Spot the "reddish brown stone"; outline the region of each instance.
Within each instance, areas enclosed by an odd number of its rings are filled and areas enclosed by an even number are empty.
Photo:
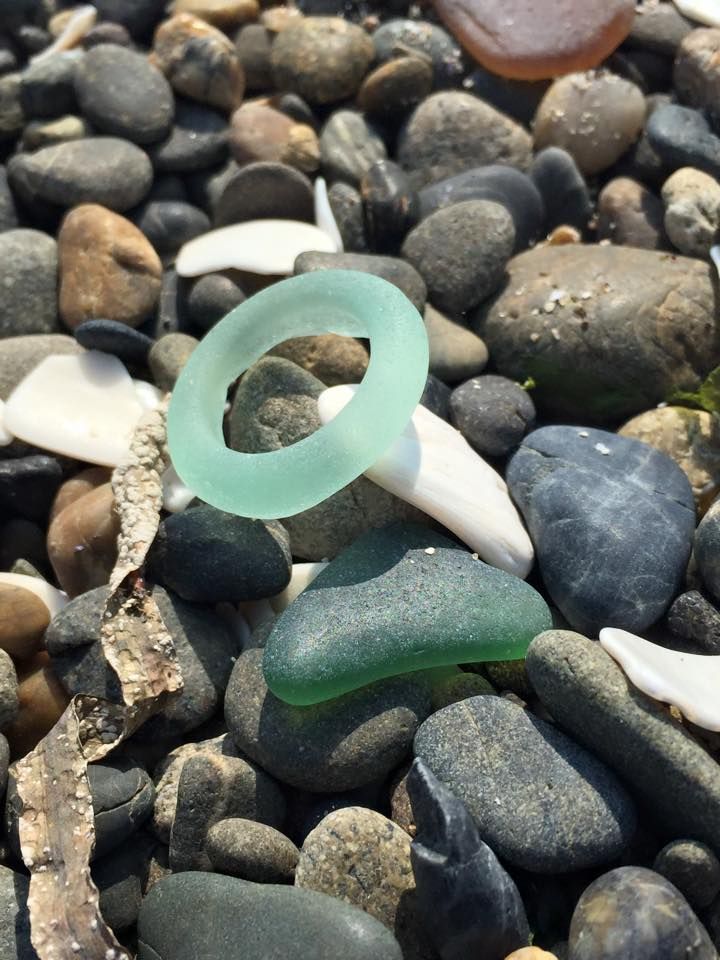
[[[111,468],[96,466],[81,471],[63,483],[58,490],[50,512],[49,522],[52,522],[67,506],[98,487],[109,482],[112,474]]]
[[[44,633],[50,619],[48,608],[37,595],[24,588],[8,584],[0,584],[0,649],[5,650],[12,658],[23,659],[31,657],[37,652],[41,645]]]
[[[66,216],[59,234],[60,286],[59,304],[61,317],[68,328],[73,329],[85,320],[99,318],[110,319],[136,327],[153,314],[159,298],[163,265],[153,247],[137,227],[125,218],[99,205],[86,204],[75,208]]]
[[[49,527],[47,541],[48,555],[61,587],[72,597],[107,583],[117,555],[116,543],[119,530],[119,521],[114,509],[114,499],[111,484],[107,482],[74,501],[57,515]]]
[[[5,732],[10,747],[12,759],[16,759],[25,755],[50,731],[62,714],[69,701],[69,697],[50,665],[46,654],[38,654],[38,669],[20,676],[18,691],[19,710],[17,717]]]
[[[501,0],[433,0],[437,12],[458,41],[485,67],[495,73],[516,79],[533,80],[544,79],[591,68],[600,64],[627,36],[633,24],[635,12],[635,0]]]

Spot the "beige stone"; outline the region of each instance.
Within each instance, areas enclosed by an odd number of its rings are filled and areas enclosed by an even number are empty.
[[[327,386],[348,383],[360,383],[366,373],[369,361],[369,353],[361,343],[353,338],[340,336],[335,334],[323,334],[315,337],[301,337],[285,341],[272,349],[270,354],[288,359],[311,373]]]
[[[172,9],[172,14],[185,13],[193,15],[221,29],[231,29],[246,23],[254,21],[258,18],[260,8],[258,0],[175,0]]]
[[[152,315],[159,298],[162,274],[162,264],[155,250],[138,228],[125,218],[99,205],[87,204],[75,208],[66,217],[59,233],[60,287],[59,304],[62,321],[72,330],[87,319],[110,319],[135,327]]]

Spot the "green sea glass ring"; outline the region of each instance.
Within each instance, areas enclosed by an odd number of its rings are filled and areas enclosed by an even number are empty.
[[[380,457],[407,425],[424,389],[430,359],[427,337],[421,315],[399,289],[378,277],[354,271],[332,270],[308,273],[276,283],[236,307],[207,334],[190,357],[174,387],[168,414],[168,445],[173,466],[184,483],[203,500],[229,513],[261,519],[288,517],[316,505],[358,477]],[[228,386],[272,347],[292,337],[317,335],[325,332],[370,339],[371,359],[363,381],[351,402],[329,423],[295,444],[275,451],[254,454],[232,451],[225,445],[222,424]]]

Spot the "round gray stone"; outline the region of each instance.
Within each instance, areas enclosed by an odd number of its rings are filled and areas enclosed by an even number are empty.
[[[229,818],[220,821],[209,829],[205,843],[205,850],[213,867],[216,871],[260,883],[292,883],[300,852],[293,842],[279,831],[265,824],[239,818]]]
[[[57,295],[57,272],[58,268],[57,245],[54,239],[41,231],[26,229],[16,229],[0,233],[0,287],[2,294],[0,301],[0,338],[34,334],[47,334],[58,330]]]

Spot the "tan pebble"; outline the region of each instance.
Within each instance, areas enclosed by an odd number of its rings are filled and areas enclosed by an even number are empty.
[[[51,508],[49,519],[50,523],[63,510],[76,500],[100,486],[110,481],[112,471],[106,467],[98,466],[88,468],[79,472],[62,484],[58,490]]]
[[[370,115],[381,119],[406,112],[426,97],[431,91],[433,83],[433,73],[432,64],[419,57],[407,56],[383,64],[368,74],[359,90],[357,98],[359,108]]]
[[[0,583],[0,649],[4,650],[14,658],[25,659],[34,655],[40,648],[45,630],[50,620],[49,610],[39,597],[28,590],[12,585]]]
[[[137,227],[124,217],[97,204],[85,204],[75,208],[65,217],[58,237],[60,270],[60,286],[59,303],[61,319],[72,330],[85,320],[101,317],[136,327],[153,314],[159,298],[163,265],[153,247]]]
[[[303,19],[303,14],[299,9],[293,6],[283,5],[271,7],[261,14],[260,21],[265,28],[272,33],[280,33],[289,26]]]
[[[543,950],[537,947],[532,947],[528,946],[517,950],[506,957],[506,960],[557,960],[556,955]]]
[[[231,29],[250,22],[257,20],[260,10],[258,0],[175,0],[171,10],[173,14],[186,13],[196,16],[221,29]]]
[[[557,246],[571,244],[577,244],[582,242],[582,236],[579,230],[570,225],[560,225],[553,230],[548,236],[546,241],[548,245]]]
[[[369,355],[367,349],[355,339],[331,334],[324,334],[314,337],[301,337],[283,342],[270,351],[272,355],[282,357],[289,360],[308,371],[329,387],[343,383],[358,383],[363,379],[369,363]]]
[[[25,755],[51,730],[64,711],[70,700],[48,661],[36,670],[21,677],[18,689],[19,711],[15,720],[5,732],[9,743],[12,757],[16,759]]]
[[[310,125],[300,123],[283,113],[268,105],[256,103],[248,103],[240,107],[232,116],[229,136],[231,151],[239,165],[259,161],[270,161],[286,163],[304,172],[312,172],[318,169],[320,156],[319,139]]]
[[[105,483],[71,503],[56,516],[49,527],[47,541],[48,555],[61,587],[72,597],[107,583],[117,556],[117,539],[119,532],[119,521],[114,509],[114,497],[110,483]]]

